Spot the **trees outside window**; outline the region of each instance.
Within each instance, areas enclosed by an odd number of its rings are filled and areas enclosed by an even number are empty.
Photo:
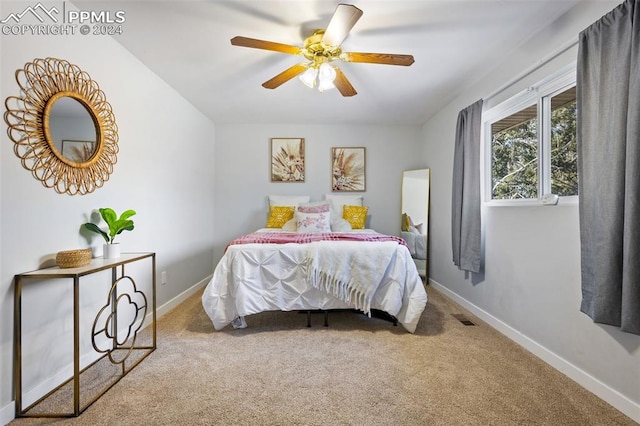
[[[551,134],[550,142],[551,164],[551,193],[561,196],[567,196],[578,195],[577,147],[576,142],[576,117],[577,113],[576,100],[576,87],[574,86],[551,98]]]
[[[534,105],[496,122],[491,125],[491,147],[492,152],[491,165],[492,187],[491,194],[493,199],[529,199],[538,197],[538,135],[537,105]]]
[[[559,75],[539,84],[491,109],[485,113],[484,124],[486,155],[486,199],[507,201],[514,200],[531,200],[538,201],[546,194],[556,194],[562,197],[578,195],[577,153],[576,146],[576,102],[575,69],[563,71]]]

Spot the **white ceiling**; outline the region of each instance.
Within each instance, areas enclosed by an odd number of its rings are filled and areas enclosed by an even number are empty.
[[[408,54],[414,55],[415,63],[409,67],[359,63],[338,63],[358,93],[352,98],[343,98],[336,89],[322,93],[306,87],[296,78],[273,90],[263,88],[260,84],[293,65],[305,60],[301,57],[263,50],[232,46],[229,40],[236,35],[301,46],[302,40],[315,29],[325,28],[339,1],[320,0],[230,1],[205,0],[175,1],[73,1],[82,10],[124,10],[126,14],[122,35],[114,38],[201,111],[216,123],[347,123],[420,124],[456,97],[464,88],[484,75],[504,59],[506,55],[576,4],[579,0],[355,0],[350,2],[365,12],[342,45],[343,51]],[[551,51],[559,46],[549,46]]]

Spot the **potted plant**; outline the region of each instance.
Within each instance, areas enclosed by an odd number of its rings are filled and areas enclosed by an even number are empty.
[[[103,257],[107,259],[116,258],[120,256],[120,248],[119,243],[114,242],[116,236],[125,231],[130,231],[134,229],[134,222],[129,218],[137,213],[133,210],[126,210],[118,217],[115,211],[110,208],[100,208],[99,211],[102,218],[108,227],[108,233],[95,224],[90,222],[83,225],[84,228],[92,232],[100,234],[104,239],[106,243],[104,246]]]

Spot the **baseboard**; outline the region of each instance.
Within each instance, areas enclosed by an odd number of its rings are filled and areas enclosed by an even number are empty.
[[[158,319],[169,312],[181,303],[194,294],[209,283],[213,275],[208,276],[188,289],[184,291],[159,307],[157,307],[156,312],[157,319]],[[147,317],[149,320],[149,315]]]
[[[6,425],[12,421],[15,417],[15,405],[14,401],[13,401],[8,404],[0,409],[0,425]]]
[[[640,423],[640,405],[632,401],[628,398],[599,380],[533,340],[529,338],[507,324],[453,292],[433,279],[429,279],[429,284],[442,294],[460,305],[498,331],[565,375],[579,384],[635,421]]]
[[[54,388],[60,383],[68,379],[73,373],[73,366],[71,365],[54,375],[23,395],[23,406],[28,406],[50,390]],[[189,297],[193,295],[207,284],[211,280],[211,275],[181,293],[159,307],[156,308],[156,320],[169,312]],[[5,425],[15,419],[15,401],[13,401],[0,409],[0,425]],[[81,365],[86,365],[93,361],[102,355],[98,353],[89,353],[81,356]],[[152,323],[152,313],[148,313],[143,324],[143,328]]]

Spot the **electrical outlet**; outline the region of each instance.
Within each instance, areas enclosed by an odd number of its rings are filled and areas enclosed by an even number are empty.
[[[167,276],[166,271],[162,271],[161,274],[161,284],[164,285],[167,283]]]

